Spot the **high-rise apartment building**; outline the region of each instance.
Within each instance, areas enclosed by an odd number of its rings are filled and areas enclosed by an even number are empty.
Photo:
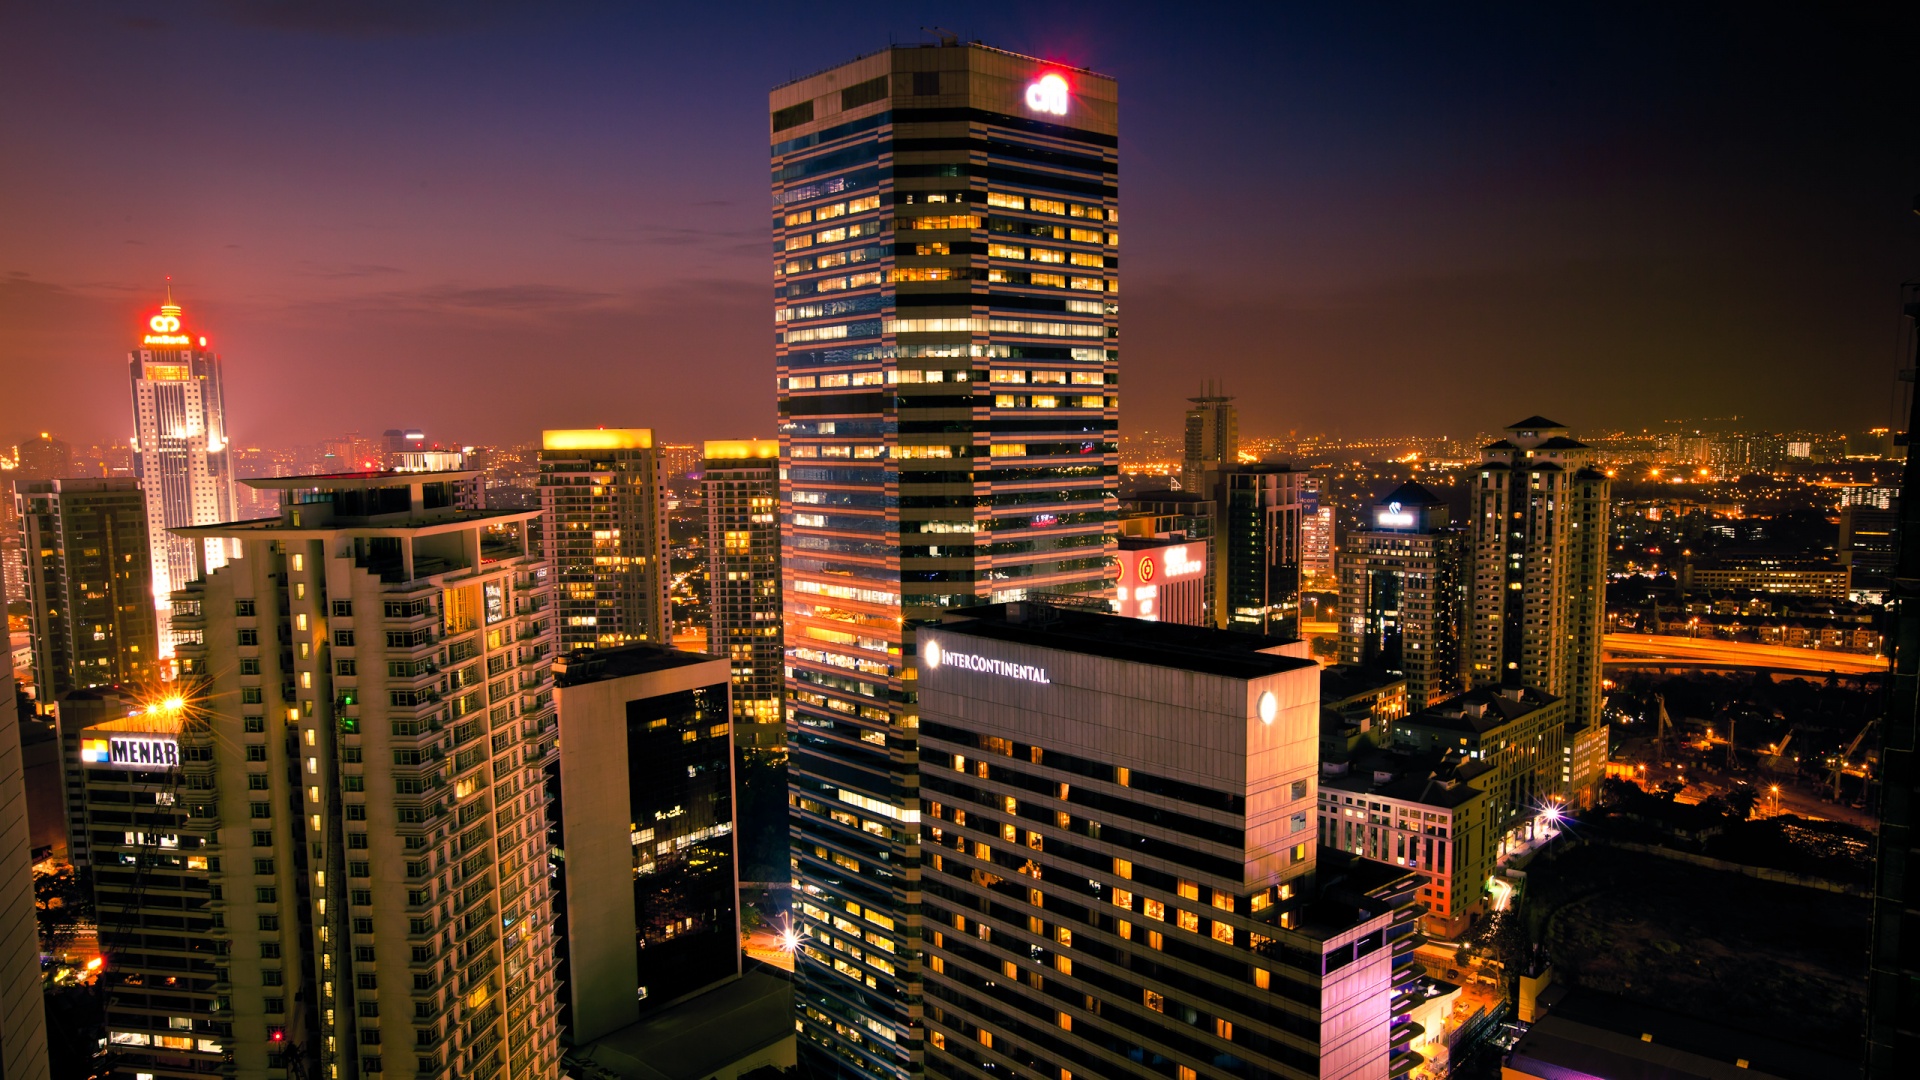
[[[555,830],[555,908],[560,921],[567,1014],[572,1043],[582,1045],[741,974],[731,729],[729,721],[729,664],[715,657],[645,644],[563,654],[554,664],[561,721],[567,730],[557,762],[558,792],[548,811]]]
[[[1327,580],[1335,573],[1337,548],[1336,507],[1329,478],[1307,475],[1300,479],[1301,523],[1301,570],[1303,579]]]
[[[782,484],[784,627],[787,649],[794,882],[818,908],[872,913],[820,929],[832,942],[797,962],[800,1054],[811,1072],[910,1077],[922,1069],[919,859],[914,632],[951,608],[1056,593],[1112,602],[1117,465],[1117,98],[1112,78],[947,37],[940,44],[890,47],[773,90],[769,97]]]
[[[1602,701],[1600,672],[1610,514],[1610,479],[1592,464],[1592,450],[1569,437],[1569,428],[1535,415],[1508,428],[1506,437],[1485,447],[1469,493],[1472,543],[1466,640],[1468,680],[1472,686],[1526,686],[1568,699],[1570,721],[1580,729],[1599,723]]]
[[[650,429],[545,430],[538,458],[545,556],[554,574],[559,646],[564,651],[584,647],[670,642],[669,573],[663,467]]]
[[[1463,577],[1464,533],[1448,527],[1449,512],[1445,500],[1421,485],[1408,482],[1374,505],[1371,530],[1351,532],[1339,556],[1340,616],[1340,663],[1405,677],[1410,707],[1417,711],[1464,690],[1460,649],[1466,591]]]
[[[1218,508],[1219,533],[1215,546],[1216,626],[1266,635],[1297,635],[1300,606],[1302,505],[1299,485],[1304,476],[1285,464],[1246,464],[1230,464],[1209,474],[1213,500]]]
[[[168,294],[167,302],[150,319],[137,347],[128,356],[133,401],[135,473],[145,494],[153,603],[159,613],[162,654],[172,656],[174,642],[168,630],[171,591],[189,580],[195,564],[217,569],[229,554],[219,539],[192,541],[169,530],[225,522],[236,519],[221,359],[208,349],[208,338],[184,324],[182,309]],[[203,546],[199,553],[190,550],[195,542]]]
[[[182,529],[195,555],[231,543],[234,560],[213,571],[200,561],[174,598],[183,696],[78,733],[101,938],[110,985],[106,1022],[122,1075],[370,1078],[387,1075],[553,1080],[559,1057],[543,770],[554,753],[551,585],[531,543],[536,511],[474,513],[452,505],[461,474],[355,474],[252,481],[284,496],[278,518]]]
[[[161,679],[160,649],[151,583],[154,564],[149,557],[149,516],[140,483],[130,478],[27,481],[19,486],[16,502],[27,558],[27,598],[31,607],[35,689],[39,701],[51,704],[74,690],[115,684],[133,686]]]
[[[783,642],[781,616],[778,442],[773,440],[706,441],[703,474],[710,625],[707,650],[727,657],[732,668],[732,702],[736,742],[741,748],[778,749],[785,746]]]
[[[43,1000],[39,933],[25,768],[11,663],[0,665],[0,1076],[12,1080],[46,1080],[50,1076],[47,1032]],[[9,594],[0,586],[0,610],[4,610]]]
[[[1184,444],[1181,478],[1181,490],[1192,492],[1205,491],[1208,473],[1238,462],[1239,439],[1237,413],[1232,397],[1213,393],[1210,386],[1202,396],[1188,399],[1193,406],[1185,413]]]
[[[1420,1064],[1405,992],[1416,982],[1413,892],[1420,880],[1409,871],[1321,851],[1317,839],[1319,669],[1296,643],[1215,629],[1156,624],[1030,603],[980,609],[921,632],[922,902],[928,1073],[956,1078],[1097,1076],[1138,1080],[1235,1076],[1385,1078]],[[826,926],[845,917],[797,894],[809,935],[807,955],[845,962]]]

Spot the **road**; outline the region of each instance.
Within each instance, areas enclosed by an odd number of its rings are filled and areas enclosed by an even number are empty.
[[[1886,671],[1887,659],[1872,655],[1778,645],[1670,636],[1607,634],[1603,642],[1604,662],[1645,663],[1664,659],[1674,661],[1674,666],[1759,668],[1814,674],[1869,675]]]

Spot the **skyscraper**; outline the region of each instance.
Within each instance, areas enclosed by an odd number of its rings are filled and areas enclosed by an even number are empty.
[[[1485,447],[1472,486],[1470,506],[1472,543],[1466,644],[1469,682],[1474,686],[1527,686],[1569,700],[1569,721],[1578,729],[1599,723],[1602,701],[1600,674],[1610,513],[1610,479],[1592,465],[1592,450],[1571,438],[1567,427],[1535,415],[1507,428],[1507,436]]]
[[[1300,604],[1300,569],[1302,509],[1299,484],[1303,476],[1286,464],[1229,464],[1209,473],[1212,496],[1218,507],[1219,534],[1215,547],[1216,626],[1264,635],[1297,635]]]
[[[236,516],[220,357],[208,349],[208,339],[189,328],[169,292],[166,303],[148,320],[145,334],[128,358],[133,400],[135,473],[145,494],[153,604],[159,612],[161,650],[168,657],[174,652],[168,629],[170,591],[189,580],[195,560],[191,542],[170,529],[232,521]],[[227,554],[222,540],[204,539],[199,563],[212,569],[223,565]]]
[[[1181,478],[1181,490],[1192,492],[1204,491],[1208,472],[1237,462],[1239,443],[1237,412],[1231,396],[1216,395],[1209,386],[1203,396],[1187,399],[1194,405],[1185,414],[1184,443]]]
[[[1422,1060],[1407,1047],[1417,1033],[1404,998],[1416,976],[1412,870],[1355,861],[1317,841],[1319,676],[1301,644],[1214,629],[1150,623],[1029,603],[977,610],[921,632],[921,728],[926,855],[921,884],[930,1072],[965,1078],[1308,1076],[1357,1080],[1402,1074]]]
[[[947,37],[938,44],[890,47],[776,89],[769,95],[782,490],[784,590],[794,881],[823,915],[806,923],[818,948],[797,958],[801,1057],[813,1073],[912,1077],[922,1069],[920,872],[915,631],[953,608],[1051,593],[1111,603],[1117,461],[1117,98],[1112,78]]]
[[[184,529],[196,553],[230,541],[237,557],[216,571],[200,566],[173,598],[187,700],[80,733],[80,758],[86,766],[102,943],[118,984],[107,1014],[109,1037],[158,1077],[206,1075],[231,1054],[230,1076],[264,1079],[298,1060],[309,1077],[556,1078],[559,1052],[543,771],[555,752],[551,583],[531,537],[538,511],[462,511],[453,500],[467,473],[358,473],[249,481],[283,496],[278,518]],[[128,798],[169,820],[126,831]],[[155,995],[150,988],[185,971],[193,977],[177,994]]]
[[[651,429],[545,430],[539,457],[539,481],[542,501],[545,555],[555,574],[558,631],[561,650],[643,642],[670,643],[671,635],[664,474]]]
[[[1373,508],[1373,529],[1351,532],[1339,555],[1340,622],[1340,662],[1405,677],[1410,709],[1417,712],[1464,690],[1461,669],[1461,640],[1465,585],[1463,575],[1464,536],[1449,527],[1446,501],[1420,484],[1406,483],[1389,494]]]
[[[157,615],[152,603],[149,519],[141,486],[129,477],[30,481],[20,484],[16,502],[25,545],[27,593],[31,609],[35,688],[39,701],[50,705],[74,690],[116,684],[133,686],[161,679]]]
[[[732,671],[732,702],[736,744],[742,748],[777,749],[785,746],[783,651],[781,620],[778,442],[767,439],[705,442],[703,480],[707,517],[706,538],[710,623],[708,651],[728,658]]]

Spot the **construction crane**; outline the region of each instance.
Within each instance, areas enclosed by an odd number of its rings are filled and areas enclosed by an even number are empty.
[[[1830,779],[1833,801],[1837,803],[1841,800],[1841,790],[1842,778],[1846,771],[1850,760],[1865,738],[1877,723],[1876,718],[1870,720],[1840,753],[1831,759]],[[1864,765],[1861,775],[1865,775]]]
[[[1664,764],[1667,757],[1667,742],[1671,727],[1671,721],[1666,708],[1663,694],[1653,694],[1657,710],[1656,760]]]
[[[1793,764],[1787,756],[1787,751],[1798,728],[1790,728],[1787,734],[1770,756],[1764,759],[1764,764],[1768,770],[1778,772],[1790,771],[1794,768]]]
[[[1728,714],[1728,723],[1726,769],[1730,774],[1738,770],[1738,765],[1736,749],[1737,721],[1737,715]]]

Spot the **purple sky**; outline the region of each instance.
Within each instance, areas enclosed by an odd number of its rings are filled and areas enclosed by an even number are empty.
[[[1920,273],[1916,102],[1901,74],[1912,25],[1794,21],[1744,8],[1506,6],[1440,18],[1434,5],[1381,6],[1346,16],[1194,5],[925,4],[702,6],[696,14],[635,12],[628,4],[225,2],[15,6],[0,69],[0,321],[0,442],[48,427],[77,442],[124,437],[130,421],[123,355],[170,273],[189,320],[226,358],[235,439],[257,445],[416,424],[449,441],[525,440],[545,425],[653,426],[674,441],[773,433],[765,104],[769,87],[933,27],[1117,75],[1122,93],[1122,426],[1167,427],[1207,376],[1241,396],[1243,432],[1473,433],[1537,411],[1586,429],[1740,413],[1767,427],[1885,424],[1901,333],[1897,284]]]

